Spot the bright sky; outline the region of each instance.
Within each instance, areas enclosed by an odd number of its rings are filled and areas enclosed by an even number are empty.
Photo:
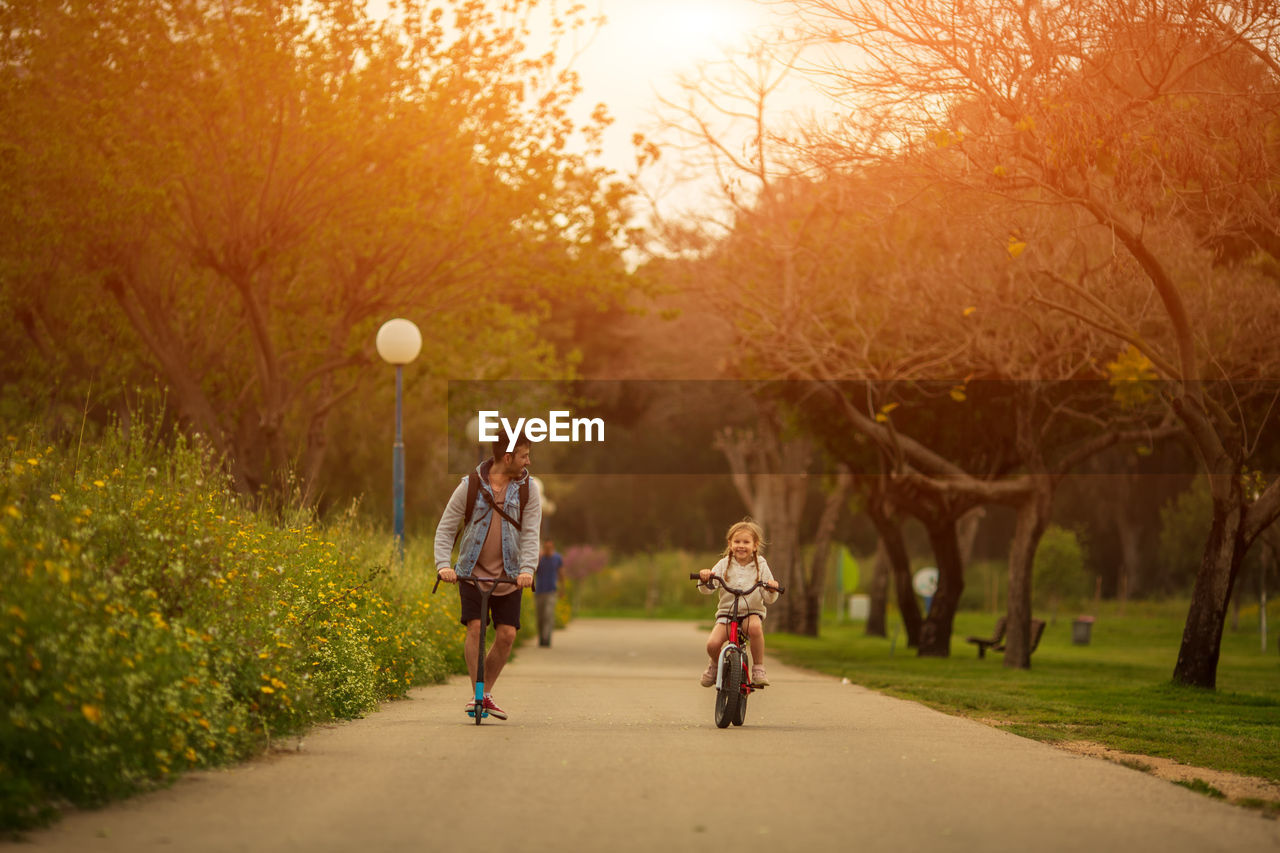
[[[608,20],[576,64],[586,89],[586,102],[606,101],[620,122],[630,125],[644,121],[656,89],[669,90],[677,74],[693,70],[699,61],[718,59],[726,49],[744,45],[752,31],[765,27],[768,20],[765,10],[753,0],[587,0],[588,9],[599,9]]]
[[[775,12],[752,0],[584,0],[587,10],[602,12],[607,21],[575,63],[585,90],[580,103],[583,118],[596,103],[604,102],[615,122],[605,135],[605,165],[625,175],[634,170],[633,133],[653,129],[658,94],[675,95],[677,75],[695,71],[698,63],[719,60],[728,49],[744,47],[753,32],[765,33],[776,26]]]
[[[574,119],[580,126],[586,124],[594,105],[604,103],[614,121],[604,136],[604,165],[625,178],[635,170],[634,133],[643,132],[652,139],[656,125],[659,94],[676,97],[679,74],[694,76],[699,63],[714,63],[727,53],[748,46],[752,35],[765,36],[779,27],[778,4],[751,0],[550,0],[539,7],[542,13],[566,8],[581,1],[586,19],[603,15],[607,22],[600,29],[578,34],[580,52],[572,66],[578,71],[584,90],[576,104]],[[707,187],[685,186],[664,197],[664,211],[707,207]],[[783,95],[779,103],[791,102],[797,110],[813,109],[815,99],[812,92],[794,91]],[[385,13],[388,0],[369,0],[372,14]],[[575,45],[566,42],[557,49],[557,57],[566,62]],[[534,54],[545,48],[531,43],[530,49]]]

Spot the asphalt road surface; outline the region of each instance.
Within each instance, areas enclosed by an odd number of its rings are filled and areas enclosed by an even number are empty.
[[[690,623],[577,620],[548,647],[526,646],[496,684],[495,696],[511,717],[476,727],[462,711],[469,692],[464,680],[417,690],[362,720],[318,729],[307,735],[300,750],[272,755],[231,769],[190,774],[170,788],[97,811],[70,814],[54,827],[33,834],[12,849],[91,851],[462,851],[734,851],[1062,851],[1196,851],[1280,851],[1280,823],[1112,763],[1071,754],[976,723],[770,661],[771,688],[751,696],[745,726],[716,729],[713,720],[714,692],[696,682],[705,664],[703,633]]]

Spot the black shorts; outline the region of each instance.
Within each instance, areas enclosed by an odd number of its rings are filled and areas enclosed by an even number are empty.
[[[495,625],[510,625],[519,631],[522,593],[523,589],[517,588],[514,592],[503,595],[491,595],[488,602],[489,618],[484,623],[486,627],[490,621]],[[458,584],[461,598],[461,623],[465,625],[471,621],[481,619],[481,593],[474,584],[462,582]]]

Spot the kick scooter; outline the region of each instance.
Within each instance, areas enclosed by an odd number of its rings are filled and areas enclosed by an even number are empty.
[[[480,579],[459,576],[456,580],[460,583],[470,583],[480,592],[481,598],[480,606],[481,624],[476,672],[474,704],[466,711],[467,715],[473,717],[476,725],[480,725],[483,719],[490,715],[483,707],[485,683],[485,644],[489,619],[488,604],[490,596],[498,584],[518,585],[515,581],[504,578]],[[438,575],[432,590],[433,595],[441,581]]]

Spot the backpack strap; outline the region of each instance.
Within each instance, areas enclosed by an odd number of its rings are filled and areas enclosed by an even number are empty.
[[[519,520],[511,518],[503,509],[495,504],[489,493],[485,492],[485,498],[502,517],[512,524],[518,529],[522,529],[523,516],[530,495],[530,482],[528,477],[519,485],[519,503],[520,513]],[[480,492],[479,479],[475,472],[467,474],[468,484],[463,527],[469,524],[473,516],[474,508]]]
[[[522,525],[521,521],[513,518],[505,512],[503,508],[497,504],[492,496],[487,492],[482,492],[485,499],[490,505],[495,512],[518,529],[520,529]]]
[[[473,513],[479,490],[479,478],[474,471],[467,475],[468,483],[463,526],[468,525],[472,519]]]

